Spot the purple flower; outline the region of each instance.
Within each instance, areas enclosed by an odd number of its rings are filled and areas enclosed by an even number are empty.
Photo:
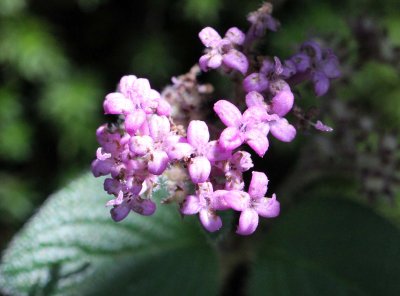
[[[151,87],[148,79],[142,78],[137,78],[132,75],[121,77],[119,85],[119,89],[120,93],[130,100],[131,100],[137,109],[142,109],[145,113],[150,114],[154,113],[157,108],[159,101],[161,97],[159,93],[153,89]]]
[[[121,78],[118,89],[119,91],[107,95],[103,105],[106,114],[120,114],[125,115],[125,129],[129,135],[134,135],[142,126],[146,120],[146,114],[152,114],[156,112],[159,115],[170,115],[171,111],[171,107],[168,102],[161,98],[160,94],[156,90],[152,89],[148,80],[143,78],[138,78],[132,74]]]
[[[137,213],[142,215],[147,216],[153,215],[156,209],[156,204],[152,200],[148,199],[143,199],[138,196],[134,196],[122,201],[121,197],[110,211],[112,219],[117,222],[121,221],[121,220],[125,219],[131,210]]]
[[[273,31],[277,31],[280,25],[279,21],[278,21],[271,16],[272,10],[272,6],[270,3],[266,2],[256,11],[249,14],[247,20],[252,24],[248,31],[246,35],[246,43],[250,43],[258,39],[264,35],[267,29]]]
[[[222,121],[227,127],[221,134],[219,141],[222,147],[228,150],[232,150],[238,147],[245,142],[261,157],[264,155],[268,148],[269,144],[267,136],[269,129],[268,125],[263,123],[266,118],[267,114],[263,108],[256,106],[249,107],[242,115],[238,108],[227,100],[220,100],[214,104],[214,110]]]
[[[171,148],[175,150],[172,154],[177,154],[180,156],[190,156],[190,160],[188,166],[189,173],[191,178],[194,183],[204,183],[208,178],[211,171],[211,161],[218,161],[226,159],[230,156],[230,152],[223,149],[219,146],[217,141],[209,141],[210,136],[208,127],[204,121],[194,120],[189,123],[187,131],[187,143],[179,143]],[[184,153],[177,153],[176,150],[184,151]]]
[[[198,213],[201,222],[205,229],[210,232],[214,232],[218,230],[222,227],[222,221],[220,217],[216,215],[216,210],[223,210],[228,208],[224,201],[223,196],[228,192],[225,190],[220,190],[214,191],[212,183],[208,182],[198,184],[198,190],[196,191],[196,195],[191,195],[187,196],[184,202],[181,207],[181,213],[185,215],[193,215]]]
[[[290,63],[285,63],[283,66],[280,61],[276,56],[274,59],[266,58],[264,59],[260,68],[259,72],[255,72],[246,77],[243,81],[243,87],[246,92],[256,91],[261,92],[268,90],[274,95],[278,90],[285,88],[291,88],[284,81],[294,70],[294,66]]]
[[[224,195],[224,199],[228,206],[237,211],[241,211],[237,233],[243,235],[251,235],[256,229],[259,222],[259,216],[267,218],[272,218],[278,216],[280,211],[280,205],[274,193],[271,198],[264,197],[267,191],[268,185],[268,178],[264,173],[253,171],[248,193],[241,191],[230,191]]]
[[[162,174],[167,167],[170,160],[166,151],[179,140],[179,137],[170,131],[170,122],[166,116],[152,115],[149,121],[149,135],[137,136],[130,137],[129,148],[133,155],[142,156],[148,156],[148,170],[151,174],[158,175]]]
[[[244,186],[243,176],[243,172],[248,170],[254,166],[251,157],[250,153],[243,151],[236,151],[232,156],[226,163],[223,169],[225,176],[226,180],[225,187],[226,190],[243,190]]]
[[[292,56],[289,61],[291,61],[294,65],[296,69],[296,71],[300,72],[304,72],[310,69],[311,67],[312,61],[309,55],[301,52]]]
[[[238,151],[234,153],[230,159],[230,163],[231,169],[241,171],[239,172],[244,172],[248,170],[254,166],[254,165],[251,158],[251,154],[245,151]]]
[[[228,68],[237,70],[243,74],[247,73],[248,65],[248,61],[245,55],[236,49],[236,47],[244,42],[245,36],[239,29],[234,27],[229,29],[226,33],[223,39],[212,27],[206,27],[199,33],[199,37],[203,44],[207,47],[207,53],[200,57],[199,62],[200,67],[203,71],[207,71],[210,69],[214,69],[219,68],[222,64]]]
[[[264,122],[268,124],[269,130],[273,136],[281,141],[286,142],[291,142],[295,138],[296,134],[296,130],[294,126],[288,123],[287,119],[280,117],[279,113],[280,114],[284,115],[292,108],[293,102],[293,96],[290,90],[285,88],[275,96],[272,100],[272,104],[270,105],[266,104],[262,95],[254,91],[247,94],[246,97],[246,104],[249,108],[257,106],[266,110],[276,111],[279,114],[267,114],[264,119]]]
[[[296,66],[297,73],[294,77],[293,81],[296,83],[300,82],[304,80],[311,79],[314,85],[314,91],[317,96],[322,96],[328,91],[330,84],[330,80],[340,77],[339,63],[337,58],[330,49],[322,49],[318,43],[313,41],[309,41],[302,44],[300,52],[292,56],[290,59]]]

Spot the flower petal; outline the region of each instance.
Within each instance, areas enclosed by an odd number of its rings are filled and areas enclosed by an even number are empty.
[[[105,114],[127,114],[133,111],[134,110],[134,106],[131,100],[127,99],[123,94],[116,92],[107,95],[103,104],[103,106]]]
[[[102,147],[99,147],[96,151],[96,156],[98,160],[105,160],[109,158],[111,158],[111,153],[106,153]]]
[[[233,43],[238,45],[242,45],[244,43],[245,39],[245,35],[241,30],[236,27],[232,27],[226,32],[225,37],[227,39]]]
[[[230,209],[230,207],[226,202],[224,198],[224,196],[230,191],[224,190],[217,190],[213,192],[212,197],[211,204],[212,202],[212,208],[216,210],[225,210]]]
[[[295,64],[296,70],[300,72],[304,72],[310,68],[311,66],[311,60],[309,56],[304,53],[298,53],[291,57],[291,61]]]
[[[201,183],[205,182],[208,178],[210,174],[211,170],[211,166],[210,162],[206,157],[202,156],[198,156],[190,160],[188,167],[189,173],[193,183]]]
[[[250,91],[246,96],[245,98],[247,107],[249,108],[253,106],[257,106],[261,107],[265,109],[266,108],[266,104],[264,100],[264,98],[259,92],[255,91]]]
[[[250,183],[248,192],[249,194],[253,199],[257,199],[264,198],[268,188],[268,183],[269,181],[265,173],[261,172],[253,171],[252,174],[252,178]]]
[[[255,203],[255,209],[260,216],[267,218],[272,218],[278,216],[280,212],[280,203],[276,200],[276,196],[275,194],[270,198],[263,198],[259,200]]]
[[[243,74],[244,75],[245,75],[248,69],[249,64],[247,59],[245,55],[239,51],[232,48],[229,52],[223,55],[223,63],[228,67],[237,70]]]
[[[215,69],[221,66],[223,58],[222,57],[219,53],[215,51],[211,51],[209,54],[209,58],[207,62],[207,66],[210,68]]]
[[[227,150],[232,150],[238,147],[244,142],[244,138],[242,133],[235,127],[226,127],[228,128],[224,129],[220,136],[219,142],[221,146],[222,147]]]
[[[296,130],[292,124],[291,126],[285,118],[281,118],[280,120],[274,121],[270,123],[270,130],[274,137],[275,137],[281,141],[286,142],[290,142],[295,138],[296,134]]]
[[[109,158],[108,159],[102,160],[96,159],[92,162],[91,166],[91,170],[94,176],[96,177],[108,175],[111,171],[115,163],[113,159]]]
[[[197,120],[192,120],[189,124],[189,125],[187,129],[187,137],[188,141],[193,147],[201,149],[204,146],[208,143],[210,136],[207,124],[203,121]]]
[[[214,232],[218,230],[222,227],[222,222],[221,217],[217,216],[215,212],[207,209],[201,209],[199,213],[199,217],[201,222],[205,229],[209,231],[210,232]]]
[[[166,137],[170,132],[170,123],[167,117],[166,116],[152,115],[149,121],[149,131],[151,136],[156,142],[160,141]]]
[[[139,78],[135,80],[133,86],[134,91],[137,96],[146,96],[151,89],[150,83],[148,79],[144,78]],[[143,97],[139,98],[142,99],[143,99]]]
[[[193,151],[193,147],[190,144],[186,143],[177,143],[171,146],[167,149],[167,153],[170,159],[173,160],[180,160],[186,157],[189,157]]]
[[[323,62],[322,61],[321,66],[322,70],[327,77],[332,79],[334,78],[338,78],[341,74],[339,67],[339,62],[336,56],[331,52],[330,52]]]
[[[199,32],[199,37],[202,43],[207,47],[212,47],[216,45],[221,39],[221,37],[218,32],[214,29],[210,27],[206,27]]]
[[[269,81],[265,75],[261,73],[253,73],[249,75],[243,80],[243,87],[246,92],[256,91],[257,92],[262,92],[267,89],[269,85]]]
[[[245,135],[246,141],[249,146],[261,157],[263,157],[269,147],[269,143],[268,139],[266,135],[262,133],[262,131],[256,128],[246,131]]]
[[[116,198],[108,201],[106,204],[106,206],[115,206],[119,205],[123,203],[123,199],[124,195],[122,191],[119,191]]]
[[[233,191],[227,191],[223,198],[228,206],[233,209],[237,211],[243,211],[249,207],[250,205],[250,198],[249,194],[243,191],[235,190],[231,190]]]
[[[142,156],[150,152],[153,148],[154,144],[153,139],[149,136],[146,135],[142,136],[135,136],[130,138],[129,143],[129,147],[130,151],[136,155],[141,156]]]
[[[116,222],[118,222],[126,218],[130,211],[131,210],[129,206],[125,203],[122,204],[117,206],[111,209],[110,212],[112,219]]]
[[[242,235],[249,235],[253,233],[256,229],[258,225],[259,219],[258,213],[253,209],[250,208],[245,210],[241,213],[239,220],[239,224],[236,233]]]
[[[207,152],[205,156],[211,161],[220,161],[229,159],[231,156],[232,152],[231,150],[227,150],[220,146],[219,141],[212,141],[208,143],[207,148]]]
[[[125,129],[129,135],[134,135],[137,130],[141,127],[146,119],[146,113],[141,109],[135,109],[133,112],[126,115],[124,125],[125,125]]]
[[[164,151],[153,151],[150,156],[150,159],[148,163],[148,169],[151,174],[157,175],[161,175],[167,167],[169,162],[169,158],[166,152]]]
[[[132,90],[133,85],[137,78],[136,76],[132,75],[125,75],[127,76],[123,76],[120,80],[118,87],[119,92],[121,92],[124,96],[128,98],[130,97],[130,93]]]
[[[265,108],[261,106],[251,106],[243,113],[242,122],[248,126],[246,127],[251,126],[260,123],[265,120],[269,117],[267,112]]]
[[[156,209],[156,205],[152,200],[148,199],[143,199],[139,197],[137,197],[132,201],[131,206],[132,211],[133,211],[141,215],[148,216],[153,215]]]
[[[209,70],[208,67],[208,63],[210,58],[210,54],[208,53],[204,55],[202,55],[199,59],[199,63],[200,69],[204,72],[208,71]]]
[[[104,189],[108,194],[112,194],[117,195],[121,191],[122,185],[118,180],[110,178],[106,178],[104,181]]]
[[[187,215],[191,215],[196,214],[200,211],[201,207],[198,196],[190,195],[186,197],[186,198],[182,205],[180,210],[182,214]]]
[[[328,91],[330,83],[328,78],[322,71],[318,71],[313,74],[312,79],[314,83],[314,91],[317,96],[321,96],[325,94]]]
[[[223,123],[227,126],[232,126],[239,127],[241,123],[242,117],[242,115],[238,108],[230,102],[226,100],[218,100],[214,105],[214,110],[217,114]]]
[[[157,114],[160,115],[170,116],[171,114],[172,108],[168,101],[164,99],[160,99],[158,102],[157,110]]]
[[[294,103],[294,96],[289,87],[287,87],[277,93],[272,99],[272,112],[282,117],[286,115],[292,108]]]

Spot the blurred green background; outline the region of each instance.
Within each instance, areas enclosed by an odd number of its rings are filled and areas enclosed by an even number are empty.
[[[0,0],[0,250],[4,248],[12,236],[35,211],[48,195],[88,169],[96,149],[95,130],[105,119],[102,113],[102,102],[105,94],[113,90],[120,77],[129,73],[149,78],[154,88],[159,89],[170,82],[170,77],[184,73],[196,62],[203,48],[196,35],[205,26],[213,26],[221,33],[231,26],[247,29],[246,14],[259,7],[261,1],[217,0],[140,1],[82,0]],[[398,129],[400,121],[400,2],[396,0],[337,0],[333,1],[305,0],[272,1],[275,5],[274,16],[282,22],[282,29],[277,33],[270,33],[262,48],[265,53],[287,58],[301,42],[311,37],[317,37],[334,49],[342,63],[343,79],[334,83],[330,102],[340,100],[340,104],[304,99],[302,103],[307,106],[309,101],[328,111],[324,115],[336,130],[336,136],[326,136],[338,145],[333,155],[328,151],[324,156],[339,159],[337,167],[351,174],[348,183],[355,183],[356,198],[376,208],[396,223],[400,222],[400,208],[398,200],[399,167],[398,158]],[[278,157],[267,159],[272,179],[282,183],[292,168],[304,142],[311,141],[307,130],[290,149],[279,144],[271,151]],[[316,194],[325,188],[316,186],[312,189]],[[281,160],[288,163],[287,169],[282,171]],[[302,97],[312,96],[308,90],[303,90]],[[314,140],[324,147],[324,138]],[[348,188],[344,184],[339,190]]]

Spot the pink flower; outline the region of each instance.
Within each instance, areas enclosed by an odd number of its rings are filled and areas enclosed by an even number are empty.
[[[256,229],[259,222],[259,216],[267,218],[272,218],[278,216],[280,211],[280,205],[274,193],[271,198],[264,197],[267,191],[268,185],[268,179],[265,173],[253,171],[248,193],[241,191],[230,191],[224,195],[224,199],[227,205],[233,209],[241,212],[237,233],[243,235],[251,235]]]
[[[287,120],[278,114],[286,114],[292,107],[293,103],[293,96],[290,91],[284,88],[272,99],[272,104],[270,105],[266,104],[262,95],[255,91],[249,92],[246,96],[246,104],[249,108],[257,106],[267,111],[269,110],[273,112],[276,111],[279,113],[267,114],[265,117],[264,122],[268,124],[271,134],[275,137],[281,141],[286,142],[291,142],[295,138],[296,134],[296,130],[293,125],[289,124]]]
[[[147,216],[153,215],[156,209],[156,204],[152,200],[148,199],[143,199],[138,196],[134,196],[122,201],[122,196],[119,202],[115,203],[113,208],[110,211],[112,219],[117,222],[121,221],[121,220],[125,219],[131,210],[137,213],[142,215]],[[108,204],[111,205],[113,204]]]
[[[152,115],[149,121],[149,135],[137,136],[131,137],[129,143],[129,149],[134,155],[141,156],[148,156],[148,170],[151,174],[158,175],[162,174],[167,167],[170,160],[167,153],[168,148],[179,140],[179,137],[172,133],[170,129],[170,122],[166,116]]]
[[[142,126],[146,120],[146,114],[151,114],[156,113],[159,115],[170,115],[171,111],[171,107],[168,102],[161,98],[160,94],[156,90],[152,89],[148,80],[143,78],[138,78],[133,75],[128,75],[121,78],[119,85],[118,92],[114,92],[107,95],[103,104],[105,113],[108,114],[120,114],[125,115],[125,129],[129,135],[134,135]]]
[[[189,175],[194,183],[203,183],[208,179],[211,171],[211,162],[222,160],[229,158],[230,152],[223,149],[219,146],[217,141],[209,141],[210,136],[208,127],[204,121],[194,120],[189,123],[187,131],[187,143],[178,143],[172,146],[168,154],[173,158],[180,159],[186,157],[191,159],[188,165]]]
[[[235,46],[243,44],[245,37],[244,33],[235,27],[229,29],[226,33],[223,39],[212,27],[206,27],[199,33],[199,37],[204,45],[208,48],[208,52],[204,55],[200,57],[199,63],[200,67],[203,71],[219,68],[222,64],[229,68],[237,70],[243,74],[247,73],[248,65],[248,61],[245,55],[236,49]]]
[[[219,230],[222,226],[222,221],[220,217],[216,215],[216,210],[222,210],[227,209],[223,196],[228,192],[225,190],[220,190],[214,191],[211,183],[208,182],[198,184],[198,190],[196,191],[196,195],[191,195],[187,196],[184,202],[181,207],[181,213],[185,215],[193,215],[198,213],[201,222],[205,229],[211,232]]]
[[[222,147],[228,150],[232,150],[238,147],[245,142],[261,157],[265,154],[269,146],[267,135],[269,131],[269,126],[263,122],[266,118],[268,114],[261,106],[253,106],[247,109],[242,115],[238,108],[227,100],[220,100],[214,104],[214,110],[222,121],[227,127],[221,134],[219,140]]]

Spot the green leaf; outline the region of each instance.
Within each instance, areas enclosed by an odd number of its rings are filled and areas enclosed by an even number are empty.
[[[252,295],[400,295],[399,277],[400,273],[400,234],[398,229],[369,209],[347,200],[326,198],[308,201],[280,217],[271,232],[266,235],[264,243],[261,247],[259,256],[256,260],[253,273],[249,285]]]
[[[116,223],[112,221],[103,203],[108,199],[102,188],[102,180],[94,178],[90,175],[85,175],[61,191],[51,196],[42,208],[15,238],[4,254],[0,272],[0,286],[6,294],[15,295],[216,295],[217,272],[215,252],[207,243],[196,217],[182,219],[174,206],[159,205],[155,215],[148,217],[132,214],[122,222]],[[154,193],[155,200],[165,197],[167,191],[162,187]]]

